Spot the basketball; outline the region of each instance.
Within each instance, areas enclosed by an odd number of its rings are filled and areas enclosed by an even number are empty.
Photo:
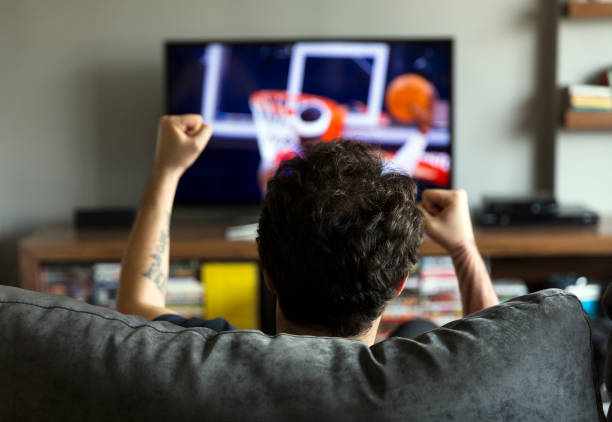
[[[426,79],[416,74],[408,73],[395,77],[387,87],[385,99],[387,109],[394,119],[400,122],[405,123],[415,122],[419,120],[419,111],[427,111],[432,109],[436,96],[435,86]]]

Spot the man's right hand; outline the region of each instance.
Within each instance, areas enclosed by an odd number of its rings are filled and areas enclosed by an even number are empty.
[[[166,308],[165,297],[169,269],[170,227],[170,217],[176,189],[181,175],[197,158],[205,148],[212,134],[211,128],[203,122],[201,116],[194,114],[177,116],[165,116],[160,118],[155,162],[152,173],[146,185],[137,216],[129,238],[122,264],[116,309],[121,312],[132,313],[151,319],[174,311]]]
[[[154,169],[163,172],[169,171],[175,173],[179,176],[183,174],[185,170],[192,165],[207,145],[212,135],[212,131],[211,127],[203,122],[201,116],[197,114],[185,114],[187,115],[163,116],[159,121],[157,146]]]
[[[447,250],[451,255],[454,251],[474,242],[474,236],[470,217],[467,194],[464,190],[450,190],[433,189],[423,191],[422,196],[422,201],[419,207],[423,214],[425,219],[425,233]]]

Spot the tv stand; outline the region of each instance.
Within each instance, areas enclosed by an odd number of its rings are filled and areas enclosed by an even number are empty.
[[[507,228],[475,228],[476,241],[483,256],[490,258],[493,278],[519,277],[530,283],[540,283],[546,281],[551,273],[575,272],[585,276],[600,279],[612,279],[612,218],[604,218],[596,228],[550,227]],[[67,225],[40,229],[22,239],[19,245],[20,273],[20,286],[37,291],[41,288],[40,273],[41,265],[49,263],[69,263],[107,261],[118,261],[122,258],[129,230],[79,231]],[[225,237],[226,228],[232,224],[193,222],[179,220],[172,223],[170,255],[173,259],[258,261],[257,247],[254,241],[228,241]],[[420,255],[445,255],[445,251],[430,239],[425,238],[420,251]]]
[[[260,205],[257,204],[253,205],[213,205],[191,206],[175,206],[173,212],[172,220],[173,224],[184,225],[192,224],[197,226],[211,224],[227,226],[257,223],[259,219],[260,209]]]

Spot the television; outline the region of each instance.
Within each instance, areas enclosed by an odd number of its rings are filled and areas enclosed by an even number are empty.
[[[165,46],[166,114],[198,113],[213,129],[213,136],[207,148],[181,179],[176,196],[177,205],[236,204],[255,204],[261,201],[266,183],[282,160],[298,154],[306,142],[327,142],[336,138],[365,142],[379,148],[389,169],[396,169],[412,175],[420,190],[433,187],[450,188],[452,176],[452,41],[448,39],[386,39],[348,40],[289,40],[169,42]]]

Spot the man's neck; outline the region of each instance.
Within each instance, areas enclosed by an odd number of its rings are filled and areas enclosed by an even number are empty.
[[[284,333],[298,335],[304,335],[326,337],[336,337],[328,330],[323,327],[297,325],[285,319],[277,304],[276,323],[276,333]],[[376,333],[377,333],[381,318],[380,317],[373,321],[372,326],[366,331],[356,336],[347,338],[363,341],[362,342],[369,347],[375,343]]]

